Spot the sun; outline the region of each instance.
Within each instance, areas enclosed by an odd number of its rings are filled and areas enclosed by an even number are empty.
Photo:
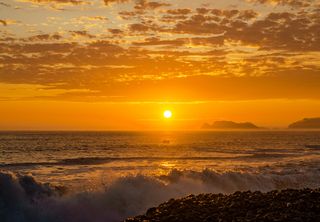
[[[170,110],[166,110],[166,112],[165,110],[163,114],[164,118],[169,119],[172,117],[172,112]]]

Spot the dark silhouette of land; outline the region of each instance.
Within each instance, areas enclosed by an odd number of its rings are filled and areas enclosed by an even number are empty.
[[[306,118],[304,119],[293,123],[288,126],[291,129],[320,129],[320,118]]]
[[[248,122],[238,123],[231,121],[216,121],[212,124],[205,123],[202,127],[202,129],[258,129],[261,128],[257,126],[252,123]]]

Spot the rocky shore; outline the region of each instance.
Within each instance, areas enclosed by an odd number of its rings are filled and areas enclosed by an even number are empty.
[[[194,222],[203,221],[211,222],[235,221],[239,222],[262,221],[260,222],[275,221],[310,222],[320,221],[320,189],[312,190],[313,189],[293,190],[289,189],[281,191],[272,191],[267,193],[255,192],[237,192],[231,195],[215,194],[208,194],[192,195],[179,199],[173,199],[161,204],[157,207],[151,208],[147,210],[146,214],[126,219],[125,222],[154,222],[158,221],[175,222],[185,222],[190,221]]]

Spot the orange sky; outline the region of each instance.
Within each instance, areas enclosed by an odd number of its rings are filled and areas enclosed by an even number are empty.
[[[82,130],[173,129],[199,129],[203,123],[218,120],[249,121],[268,127],[286,127],[289,123],[303,118],[320,116],[320,3],[316,0],[226,0],[222,1],[198,0],[103,0],[0,0],[0,129]],[[173,109],[172,120],[164,120],[162,114],[165,109]]]

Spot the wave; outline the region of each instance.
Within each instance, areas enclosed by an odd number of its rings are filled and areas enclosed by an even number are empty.
[[[4,168],[9,167],[18,167],[39,166],[43,166],[66,165],[97,165],[117,161],[124,161],[128,162],[133,161],[162,161],[169,160],[173,161],[186,160],[221,160],[236,159],[267,158],[282,158],[288,156],[293,156],[293,154],[273,153],[255,153],[251,154],[247,154],[231,156],[204,157],[146,157],[90,157],[70,158],[59,160],[55,162],[51,161],[52,162],[32,162],[10,163],[0,163],[0,167]]]
[[[316,149],[316,150],[320,149],[320,145],[305,145],[306,148],[312,149]]]
[[[0,167],[31,166],[35,166],[40,165],[38,166],[48,165],[52,166],[53,165],[95,165],[102,164],[115,161],[141,161],[146,160],[155,161],[160,160],[158,161],[165,160],[212,160],[225,159],[229,159],[232,157],[82,157],[80,158],[76,158],[64,159],[54,162],[32,162],[12,163],[8,163],[0,164]]]
[[[237,191],[244,191],[249,190],[254,191],[259,190],[264,192],[276,189],[295,188],[317,188],[320,184],[320,178],[319,169],[314,169],[307,172],[298,172],[294,170],[281,173],[258,174],[235,172],[218,173],[211,170],[204,170],[200,172],[192,171],[183,171],[173,170],[168,174],[154,177],[141,175],[123,177],[115,181],[102,191],[80,192],[71,193],[66,191],[67,188],[37,182],[32,176],[15,174],[8,172],[0,172],[0,217],[2,222],[78,222],[108,222],[119,221],[127,217],[143,213],[148,208],[159,204],[171,198],[181,197],[189,194],[210,193],[231,193]]]

